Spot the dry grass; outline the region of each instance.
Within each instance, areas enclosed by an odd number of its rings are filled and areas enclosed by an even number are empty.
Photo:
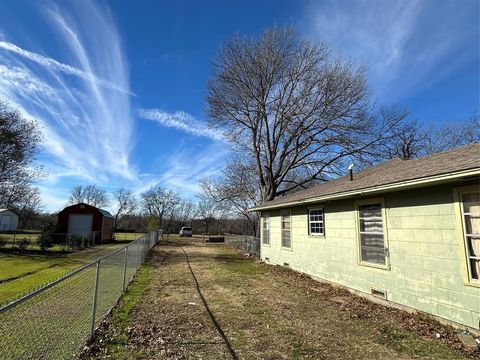
[[[455,337],[452,329],[441,325],[426,316],[413,315],[371,303],[342,289],[318,282],[287,269],[271,266],[245,259],[234,250],[224,245],[211,244],[207,245],[193,240],[176,240],[172,243],[155,248],[148,264],[149,276],[138,280],[132,289],[139,293],[132,306],[130,289],[119,308],[100,331],[99,341],[83,354],[82,358],[149,359],[387,359],[456,359],[473,358],[479,354],[467,354]]]

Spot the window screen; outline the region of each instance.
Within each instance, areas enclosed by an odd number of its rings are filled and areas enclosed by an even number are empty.
[[[262,240],[264,244],[270,244],[270,234],[269,229],[270,225],[270,217],[267,213],[263,218],[262,233]]]
[[[382,211],[381,204],[371,204],[359,206],[360,250],[362,262],[367,262],[376,264],[385,265],[386,261],[385,256],[385,246],[383,230],[382,215]]]
[[[475,193],[462,194],[463,212],[465,226],[464,229],[464,234],[465,238],[471,279],[478,280],[480,279],[480,192],[473,192]]]
[[[308,223],[309,228],[309,234],[312,235],[324,235],[324,214],[323,209],[313,209],[309,210],[309,220],[308,218],[309,224]]]
[[[281,220],[281,227],[282,235],[281,233],[282,239],[282,247],[285,247],[290,248],[291,246],[291,231],[290,212],[286,211],[282,213]]]

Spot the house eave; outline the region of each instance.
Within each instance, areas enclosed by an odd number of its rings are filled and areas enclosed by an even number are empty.
[[[249,212],[269,210],[320,202],[330,200],[337,200],[354,197],[377,194],[387,192],[401,190],[418,187],[449,182],[462,178],[471,177],[480,175],[480,168],[466,170],[438,175],[388,184],[376,186],[333,194],[288,202],[269,205],[268,204],[262,205],[248,209]]]

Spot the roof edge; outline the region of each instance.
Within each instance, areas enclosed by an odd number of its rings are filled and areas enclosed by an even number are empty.
[[[380,193],[398,189],[399,190],[405,189],[425,184],[425,185],[448,180],[453,180],[461,177],[468,176],[480,175],[480,168],[465,170],[427,177],[401,181],[388,184],[375,186],[361,189],[342,192],[318,197],[314,197],[305,199],[269,205],[268,204],[256,206],[247,210],[249,212],[281,208],[291,206],[295,206],[329,200],[335,200],[360,195]]]

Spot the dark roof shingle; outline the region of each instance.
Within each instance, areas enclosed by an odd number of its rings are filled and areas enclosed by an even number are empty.
[[[362,190],[375,187],[436,176],[469,170],[480,169],[480,144],[472,144],[417,159],[405,160],[398,158],[393,159],[383,163],[355,173],[351,182],[348,175],[294,193],[286,196],[277,198],[271,201],[263,203],[252,209],[268,207],[310,199],[344,193],[357,190]]]

